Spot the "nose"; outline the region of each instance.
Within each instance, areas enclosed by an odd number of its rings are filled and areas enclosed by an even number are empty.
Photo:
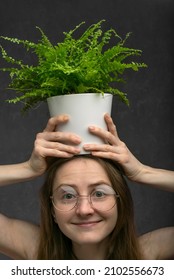
[[[93,213],[94,211],[94,210],[89,200],[89,197],[87,196],[80,196],[78,200],[78,202],[76,208],[76,213],[80,215],[88,215]]]

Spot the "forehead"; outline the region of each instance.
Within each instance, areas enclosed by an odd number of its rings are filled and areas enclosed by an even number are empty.
[[[102,165],[98,162],[92,159],[82,158],[78,158],[77,159],[73,159],[73,160],[68,162],[63,165],[57,170],[53,185],[65,184],[74,184],[81,185],[79,184],[87,185],[94,184],[102,180],[109,184],[110,184],[110,181],[107,174],[105,170]]]

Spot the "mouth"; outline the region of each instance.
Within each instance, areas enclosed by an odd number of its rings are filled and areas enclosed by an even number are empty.
[[[87,228],[92,227],[100,223],[102,221],[100,220],[98,221],[85,221],[81,222],[73,223],[73,225],[84,228]]]

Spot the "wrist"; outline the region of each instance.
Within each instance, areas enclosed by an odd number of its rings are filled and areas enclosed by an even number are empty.
[[[138,161],[136,169],[134,166],[134,170],[130,171],[129,175],[127,176],[131,181],[139,183],[143,183],[145,179],[146,175],[147,174],[148,174],[147,166],[146,166],[143,164],[139,162]]]
[[[4,185],[15,184],[21,182],[28,181],[40,175],[34,171],[31,167],[29,163],[29,161],[27,161],[25,162],[14,164],[5,165],[1,166],[0,171],[0,186],[6,186]]]

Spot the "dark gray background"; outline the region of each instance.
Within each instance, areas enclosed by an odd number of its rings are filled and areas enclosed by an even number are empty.
[[[121,139],[126,142],[131,151],[143,162],[152,166],[174,170],[174,97],[173,93],[174,87],[173,77],[174,41],[173,23],[174,13],[174,0],[110,0],[104,1],[90,0],[86,1],[78,0],[30,0],[26,1],[20,0],[0,0],[0,35],[10,36],[36,41],[40,33],[35,29],[35,25],[41,27],[53,43],[63,39],[62,32],[70,30],[82,21],[86,21],[87,26],[102,19],[107,19],[105,26],[115,28],[123,38],[126,33],[131,31],[132,35],[128,42],[130,46],[143,50],[142,60],[148,64],[148,68],[141,70],[137,73],[127,73],[127,84],[120,87],[129,94],[130,108],[114,99],[112,114]],[[21,105],[10,105],[4,102],[8,98],[12,97],[13,93],[5,90],[9,80],[6,74],[0,73],[0,92],[1,96],[0,107],[0,164],[16,163],[29,159],[36,133],[42,131],[46,124],[49,116],[46,102],[41,104],[39,108],[31,111],[25,116],[21,116],[20,111]],[[161,227],[174,225],[174,193],[169,193],[149,187],[131,183],[130,186],[135,204],[135,216],[137,229],[140,234]],[[43,179],[39,178],[31,182],[2,187],[0,191],[0,212],[10,216],[35,222],[39,222],[39,210],[38,191]],[[8,48],[17,58],[19,51]],[[1,255],[0,259],[8,259]]]

